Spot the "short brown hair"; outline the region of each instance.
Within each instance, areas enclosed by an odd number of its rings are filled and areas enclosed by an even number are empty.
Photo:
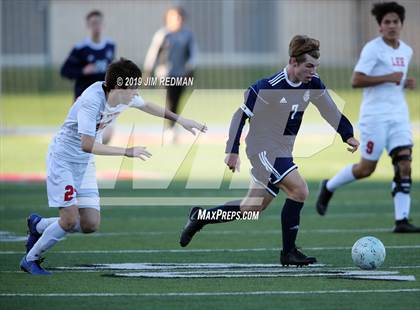
[[[172,11],[176,11],[178,15],[183,19],[181,20],[185,20],[187,16],[187,14],[184,8],[180,6],[174,6],[176,7],[172,7],[167,10],[165,14],[165,18],[166,18],[169,12]]]
[[[97,10],[92,10],[94,11],[90,11],[86,16],[86,21],[89,21],[91,17],[95,17],[94,16],[98,17],[103,18],[103,13],[101,11]]]
[[[296,35],[291,39],[289,46],[289,56],[296,58],[297,63],[303,63],[306,59],[306,53],[313,57],[317,59],[320,57],[320,52],[319,50],[320,46],[320,41],[309,37],[305,35]]]
[[[117,85],[121,88],[127,88],[126,80],[132,78],[137,78],[137,79],[142,77],[142,73],[138,66],[133,62],[129,60],[124,58],[120,58],[119,60],[112,63],[108,66],[105,76],[105,82],[107,90],[115,89]]]

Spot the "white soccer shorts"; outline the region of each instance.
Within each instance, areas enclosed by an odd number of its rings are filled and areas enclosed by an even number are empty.
[[[50,153],[47,157],[47,177],[46,181],[47,185],[47,191],[49,207],[66,207],[76,205],[80,208],[93,208],[100,211],[100,205],[98,189],[96,177],[96,170],[95,163],[93,160],[88,163],[75,163],[66,161],[58,158]]]
[[[364,121],[359,123],[359,126],[361,138],[361,150],[362,158],[374,161],[378,161],[384,149],[390,154],[393,149],[403,146],[412,146],[413,144],[411,126],[410,122],[393,121],[373,122],[366,122]]]

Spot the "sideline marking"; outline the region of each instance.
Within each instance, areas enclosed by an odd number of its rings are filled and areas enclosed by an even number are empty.
[[[420,292],[420,289],[414,288],[410,288],[408,289],[387,289],[365,290],[328,290],[306,291],[258,291],[236,292],[199,292],[183,293],[179,292],[157,293],[0,293],[0,297],[172,297],[187,296],[185,297],[202,296],[221,296],[266,295],[309,295],[332,294],[347,294],[370,293],[405,293]]]

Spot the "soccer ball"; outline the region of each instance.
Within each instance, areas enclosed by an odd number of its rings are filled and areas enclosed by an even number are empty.
[[[380,240],[376,238],[371,236],[367,236],[359,239],[355,243],[352,248],[352,259],[355,265],[365,270],[372,270],[377,268],[381,266],[385,259],[386,253],[385,248],[383,244]]]

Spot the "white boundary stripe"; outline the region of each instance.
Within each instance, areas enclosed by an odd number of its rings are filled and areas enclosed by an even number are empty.
[[[134,232],[109,232],[89,234],[88,235],[82,234],[75,234],[71,237],[82,237],[84,238],[89,237],[126,236],[138,236],[161,235],[165,235],[178,234],[178,231],[143,231],[139,232],[138,231]],[[281,234],[281,230],[219,230],[213,230],[211,231],[201,231],[200,234],[209,235],[241,235],[245,234],[250,235],[276,235]],[[386,232],[391,232],[393,228],[375,228],[371,229],[367,228],[368,229],[300,229],[298,233],[323,233],[327,234],[332,233],[363,233]]]
[[[120,273],[114,273],[113,276],[120,277],[129,277],[152,278],[264,278],[287,277],[332,277],[337,278],[344,277],[348,278],[369,279],[375,277],[379,279],[378,277],[396,277],[398,276],[393,274],[387,275],[354,275],[350,273],[346,274],[334,274],[326,272],[310,273],[279,273],[273,272],[269,273],[247,272],[206,271],[204,272],[142,272]],[[408,280],[411,281],[415,281],[415,277],[414,280]]]
[[[373,280],[406,281],[415,281],[414,275],[406,275],[400,276],[399,271],[375,270],[360,270],[356,268],[343,268],[325,267],[325,265],[320,264],[308,266],[304,268],[290,268],[272,264],[247,264],[225,263],[125,263],[119,264],[111,263],[86,266],[64,267],[56,267],[55,270],[66,271],[92,272],[92,270],[99,272],[118,271],[111,276],[122,277],[159,278],[242,278],[273,277],[319,277],[346,278],[353,279],[358,276],[358,279]],[[123,271],[131,271],[127,272],[120,273]]]
[[[89,238],[123,236],[154,236],[178,234],[178,231],[134,231],[132,232],[99,232],[92,234],[73,234],[72,238],[76,237]],[[355,229],[337,229],[333,228],[331,229],[300,229],[298,233],[317,233],[324,234],[335,233],[363,233],[386,232],[391,232],[393,228],[377,228]],[[209,231],[203,231],[199,234],[212,235],[242,235],[245,233],[248,235],[276,235],[281,234],[281,230],[213,230]],[[27,240],[27,236],[17,236],[13,234],[15,233],[2,231],[0,234],[0,242],[21,242]]]
[[[268,278],[291,277],[299,278],[304,277],[315,277],[338,278],[349,279],[372,280],[401,281],[416,281],[415,277],[412,275],[406,275],[402,276],[394,274],[380,274],[362,275],[350,273],[334,274],[326,272],[312,273],[284,273],[268,272],[268,273],[235,271],[237,272],[215,271],[194,272],[188,271],[190,272],[147,272],[115,273],[111,275],[116,277],[139,278]]]
[[[53,251],[50,253],[73,254],[124,254],[131,253],[129,254],[141,253],[145,254],[150,253],[201,253],[224,252],[257,252],[274,251],[279,252],[281,248],[244,248],[232,249],[228,248],[224,249],[219,249],[214,249],[133,249],[111,250],[75,250]],[[351,249],[351,246],[339,246],[335,247],[305,247],[305,250],[321,251],[330,250],[347,250]],[[387,246],[386,249],[420,249],[420,245],[402,245],[400,246]],[[24,254],[24,251],[0,251],[0,255],[7,255]]]
[[[370,280],[376,280],[395,281],[416,281],[416,280],[415,276],[411,275],[381,275],[375,276],[377,275],[363,276],[347,276],[343,275],[345,276],[339,276],[339,278],[347,279],[351,279]]]
[[[251,270],[266,271],[266,270],[287,273],[297,273],[319,271],[320,268],[327,269],[332,272],[349,272],[333,268],[324,268],[326,264],[313,264],[302,269],[283,267],[278,264],[252,264],[230,263],[111,263],[109,264],[98,264],[82,266],[59,267],[53,268],[60,270],[137,270],[157,271],[170,270],[175,270],[179,269],[194,270],[195,273],[198,270],[221,270],[234,271],[234,270],[242,272]],[[387,274],[392,273],[398,273],[398,271],[386,271]],[[372,273],[372,271],[362,271],[362,274]],[[376,275],[378,271],[374,271]]]
[[[272,270],[274,269],[278,272],[290,272],[294,273],[313,272],[317,272],[321,270],[332,272],[358,272],[364,274],[371,273],[378,274],[383,272],[392,273],[395,271],[363,271],[356,267],[341,267],[323,264],[314,264],[307,266],[303,269],[299,269],[283,267],[278,264],[249,264],[227,263],[112,263],[110,264],[103,264],[80,266],[55,267],[54,270],[74,270],[85,271],[90,270],[94,271],[113,270],[175,270],[179,269],[196,270],[222,269],[239,270],[257,269]],[[394,269],[419,269],[420,265],[416,265],[412,266],[388,266],[385,268]]]
[[[356,233],[379,232],[391,232],[393,228],[375,228],[371,229],[368,228],[364,229],[300,229],[299,233],[349,233]],[[264,235],[269,234],[281,234],[281,230],[217,230],[213,230],[211,231],[203,231],[199,234],[213,235],[246,234]],[[106,236],[108,235],[113,236],[113,235],[117,236],[122,235],[122,236],[129,235],[154,235],[173,234],[177,234],[179,231],[156,231],[154,232],[118,232],[102,233],[98,233],[87,235],[90,236],[100,235]],[[80,236],[85,236],[82,234],[77,234]]]
[[[211,206],[223,204],[227,201],[234,200],[243,199],[243,197],[101,197],[101,206],[118,206],[116,207],[125,206],[134,206],[140,208],[143,206],[162,206],[166,207],[181,206],[196,206],[199,200],[200,205],[207,206]]]
[[[183,296],[187,297],[202,296],[233,296],[256,295],[310,295],[333,294],[339,294],[380,293],[413,293],[420,292],[420,289],[416,288],[408,288],[406,289],[385,289],[363,290],[349,290],[345,289],[341,290],[333,290],[293,291],[262,291],[228,292],[191,292],[187,293],[179,292],[157,293],[78,293],[0,293],[0,297],[178,297]]]

